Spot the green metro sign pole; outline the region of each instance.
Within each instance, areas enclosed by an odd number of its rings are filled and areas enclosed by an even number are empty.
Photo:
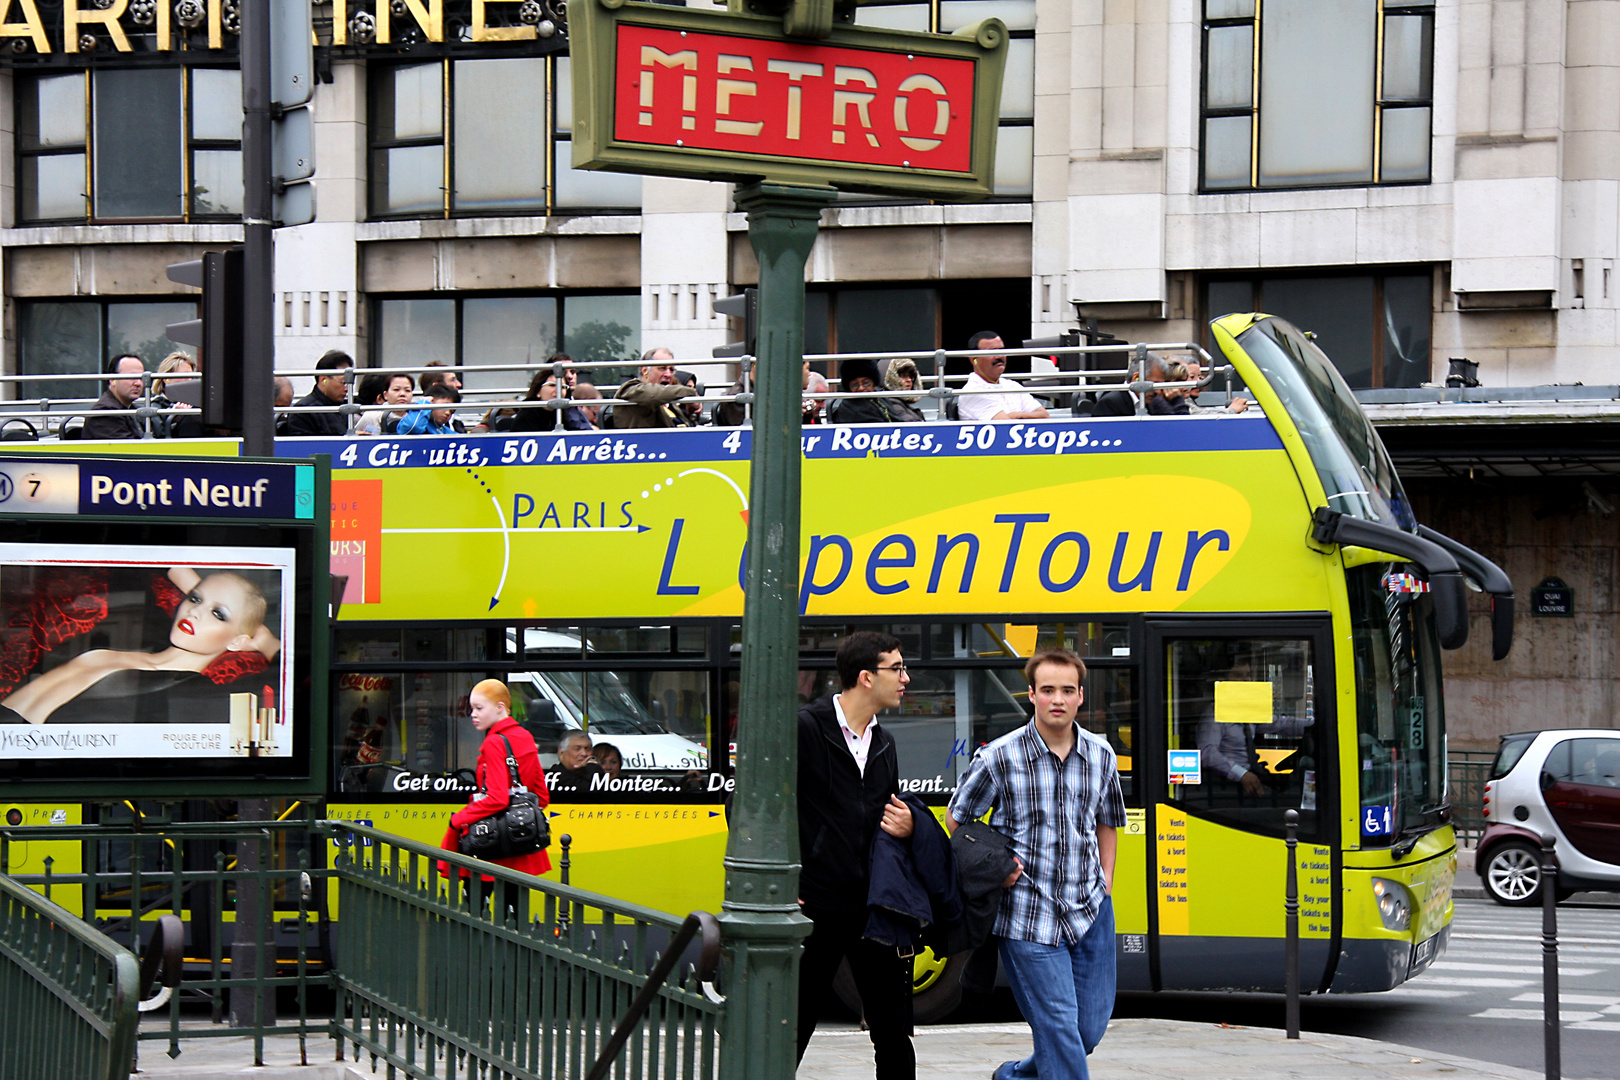
[[[940,199],[978,198],[991,194],[999,100],[1008,34],[999,19],[988,19],[948,36],[849,27],[853,0],[734,0],[726,13],[626,0],[579,0],[569,9],[574,101],[573,158],[576,167],[734,182],[758,264],[758,345],[735,786],[726,855],[722,916],[727,1013],[720,1065],[721,1080],[787,1080],[795,1073],[798,964],[810,923],[798,912],[799,861],[796,794],[800,507],[804,271],[824,209],[841,189]],[[776,6],[778,18],[740,10],[743,3]]]
[[[818,230],[820,212],[836,195],[834,188],[757,183],[737,190],[736,203],[748,216],[750,240],[759,263],[759,345],[750,481],[750,504],[735,788],[725,866],[726,888],[721,918],[731,983],[728,990],[727,1047],[721,1058],[721,1080],[791,1077],[795,1069],[799,947],[812,926],[798,911],[799,851],[795,794],[797,744],[798,608],[800,517],[800,447],[805,264]]]

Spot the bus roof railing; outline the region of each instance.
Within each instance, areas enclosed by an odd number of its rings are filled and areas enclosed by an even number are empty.
[[[1056,369],[1005,375],[1001,385],[978,388],[972,393],[990,395],[1029,393],[1057,400],[1070,395],[1124,390],[1140,395],[1155,390],[1204,388],[1220,376],[1229,379],[1235,372],[1231,365],[1214,365],[1203,347],[1186,342],[1023,349],[969,350],[925,350],[864,353],[805,354],[806,361],[890,360],[932,358],[937,368],[933,374],[919,374],[917,387],[907,390],[886,387],[867,391],[845,391],[839,378],[829,379],[829,390],[804,390],[803,400],[826,403],[838,400],[896,398],[912,401],[929,400],[940,404],[966,395],[958,385],[970,378],[967,374],[947,374],[942,371],[946,359],[988,356],[1053,357],[1100,353],[1131,354],[1126,367],[1077,371]],[[96,398],[16,398],[0,402],[0,421],[44,419],[47,436],[54,420],[58,434],[70,421],[94,415],[135,417],[150,434],[152,420],[194,412],[150,405],[154,382],[184,382],[201,378],[197,373],[68,373],[0,375],[0,384],[21,386],[50,381],[108,382],[117,379],[141,379],[143,392],[128,409],[95,409]],[[526,401],[527,387],[464,389],[461,402],[438,405],[417,398],[407,404],[364,404],[350,400],[324,405],[276,406],[276,415],[322,414],[357,415],[448,408],[453,411],[594,408],[610,407],[619,399],[609,394],[594,398],[571,397]],[[427,368],[353,368],[350,375],[419,374],[427,372],[582,371],[648,366],[639,360],[546,363],[542,364],[444,365]],[[738,402],[748,414],[755,399],[751,382],[752,355],[721,360],[740,365],[741,391],[705,393],[679,399],[678,404],[706,407]],[[1194,354],[1205,369],[1200,378],[1175,381],[1144,378],[1146,360],[1177,352]],[[332,369],[280,369],[281,376],[322,376]],[[673,366],[716,363],[715,357],[691,362],[678,359],[659,362]],[[345,393],[353,391],[352,377]]]

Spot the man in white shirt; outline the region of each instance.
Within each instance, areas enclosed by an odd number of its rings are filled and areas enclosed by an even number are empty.
[[[899,798],[899,771],[894,737],[875,719],[880,712],[898,709],[910,680],[899,640],[885,633],[858,630],[844,639],[835,656],[842,692],[809,702],[798,714],[797,802],[800,845],[799,905],[814,927],[804,947],[799,970],[798,1052],[801,1060],[841,963],[847,958],[873,1045],[876,1080],[916,1080],[915,1054],[911,1041],[912,956],[865,938],[872,840],[878,828],[901,840],[911,836],[915,826],[911,810]]]
[[[1045,419],[1049,414],[1033,396],[1025,392],[985,392],[992,390],[1003,390],[1013,384],[1000,381],[1006,365],[1006,356],[991,354],[972,358],[973,369],[957,400],[960,420],[978,422],[1001,420]],[[981,331],[969,339],[969,349],[997,350],[1005,346],[997,332]]]

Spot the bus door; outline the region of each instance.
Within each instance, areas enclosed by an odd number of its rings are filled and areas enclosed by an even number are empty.
[[[1281,991],[1285,984],[1285,811],[1299,812],[1300,984],[1304,991],[1326,986],[1337,949],[1334,742],[1331,642],[1327,620],[1270,619],[1148,623],[1148,714],[1165,741],[1157,762],[1142,762],[1151,816],[1151,856],[1147,870],[1151,929],[1150,960],[1156,988]]]

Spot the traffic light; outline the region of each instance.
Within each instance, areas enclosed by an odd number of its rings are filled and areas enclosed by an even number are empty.
[[[273,201],[272,219],[278,227],[306,224],[315,219],[314,188],[309,181],[315,170],[312,119],[309,107],[313,92],[314,75],[312,5],[308,0],[271,0],[271,166]]]
[[[758,318],[758,288],[749,287],[739,294],[716,300],[713,305],[716,312],[734,318],[740,318],[743,322],[743,340],[714,348],[712,352],[715,358],[757,356]]]
[[[167,276],[170,281],[202,289],[201,318],[168,325],[166,329],[169,339],[198,348],[202,383],[202,422],[205,426],[239,430],[243,423],[242,382],[244,347],[242,318],[243,296],[243,252],[239,246],[222,252],[208,252],[200,259],[168,265]]]

